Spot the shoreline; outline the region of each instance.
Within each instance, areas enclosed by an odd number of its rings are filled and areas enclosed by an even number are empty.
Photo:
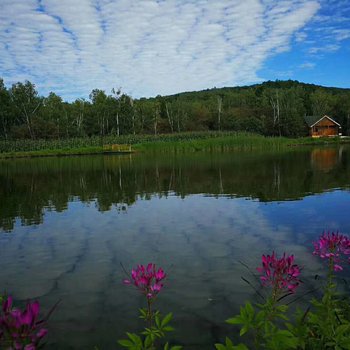
[[[122,155],[142,152],[147,153],[171,153],[202,152],[245,150],[289,150],[287,149],[303,146],[326,146],[350,144],[350,137],[336,138],[320,138],[316,139],[308,138],[289,139],[281,137],[266,137],[259,135],[238,135],[234,136],[221,136],[187,140],[169,141],[158,139],[151,142],[143,142],[131,145],[129,144],[120,144],[118,148],[114,148],[113,145],[108,145],[96,147],[89,147],[54,149],[48,149],[29,151],[16,151],[0,153],[0,160],[8,159],[50,157],[61,157],[91,155],[110,155],[115,154]]]
[[[106,151],[102,149],[100,150],[92,150],[88,148],[84,149],[59,150],[47,150],[20,152],[12,152],[0,153],[0,160],[9,159],[37,158],[52,157],[65,157],[75,156],[98,155],[110,155],[114,154],[123,155],[135,153],[134,151]]]

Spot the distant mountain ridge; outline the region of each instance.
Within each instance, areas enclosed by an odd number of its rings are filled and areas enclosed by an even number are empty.
[[[260,83],[248,85],[243,85],[228,87],[230,86],[218,88],[214,87],[201,90],[180,92],[175,94],[165,95],[162,97],[177,97],[181,95],[194,94],[209,93],[213,92],[218,93],[223,92],[238,91],[243,90],[265,88],[286,89],[297,86],[302,87],[311,92],[315,91],[318,89],[322,89],[326,91],[340,92],[350,92],[350,87],[346,88],[332,87],[308,83],[301,82],[297,80],[277,80],[273,81],[270,80]]]

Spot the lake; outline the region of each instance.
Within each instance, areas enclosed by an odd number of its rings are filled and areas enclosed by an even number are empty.
[[[168,278],[156,304],[163,313],[173,311],[176,330],[168,338],[174,343],[183,344],[185,349],[213,349],[213,344],[228,335],[233,336],[232,327],[225,324],[225,319],[234,315],[245,300],[255,298],[253,289],[241,279],[241,275],[254,283],[254,274],[262,256],[273,251],[294,253],[297,263],[303,266],[303,293],[318,283],[312,277],[325,271],[322,262],[312,255],[312,243],[323,231],[334,230],[350,234],[350,147],[297,148],[282,152],[254,152],[177,154],[171,155],[147,155],[143,154],[6,160],[0,161],[0,288],[12,294],[20,304],[29,299],[39,299],[44,313],[58,300],[62,300],[50,321],[48,349],[93,349],[96,344],[100,350],[118,348],[116,342],[128,331],[135,332],[143,327],[142,320],[138,320],[138,308],[144,307],[144,299],[133,287],[121,284],[125,274],[121,265],[129,270],[138,264],[155,263],[166,271]],[[252,268],[250,273],[244,264]],[[345,271],[342,276],[348,278]]]

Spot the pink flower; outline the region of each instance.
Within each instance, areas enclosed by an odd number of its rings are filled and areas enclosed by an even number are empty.
[[[0,348],[2,337],[13,345],[9,349],[28,350],[35,350],[39,344],[40,340],[46,336],[47,330],[43,326],[44,321],[38,320],[39,311],[40,307],[39,302],[28,302],[24,311],[12,307],[13,298],[9,295],[4,301],[2,305],[2,311],[0,314]]]
[[[290,292],[294,293],[301,281],[297,278],[300,274],[300,269],[298,265],[294,264],[294,255],[286,256],[285,252],[281,258],[277,258],[274,251],[271,256],[269,255],[262,255],[262,267],[258,267],[257,269],[262,275],[260,278],[263,286],[272,286],[275,292]]]
[[[13,299],[12,296],[8,296],[6,300],[3,303],[2,307],[3,313],[9,313],[12,308]]]
[[[25,350],[36,350],[36,347],[32,344],[28,344],[30,345],[26,345],[24,349]]]
[[[342,266],[338,264],[344,259],[343,255],[350,255],[350,239],[345,235],[338,233],[329,233],[323,233],[316,242],[313,242],[314,250],[313,254],[319,256],[323,259],[329,259],[334,263],[333,268],[334,271],[339,271],[343,270]]]
[[[149,263],[146,267],[142,265],[138,265],[136,269],[132,269],[131,274],[131,279],[124,279],[123,283],[127,285],[133,284],[142,293],[149,299],[154,299],[161,290],[164,284],[159,282],[163,281],[166,277],[166,275],[161,267],[157,271],[155,264]]]

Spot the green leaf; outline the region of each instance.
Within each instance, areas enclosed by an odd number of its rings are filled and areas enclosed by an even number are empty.
[[[150,335],[146,336],[145,339],[144,344],[146,348],[150,347],[152,344],[153,343],[152,338]]]
[[[134,344],[137,345],[142,345],[142,341],[141,337],[134,333],[127,333],[129,332],[126,333],[129,338],[130,339],[131,339]]]
[[[288,306],[286,305],[279,305],[276,309],[281,312],[286,312],[288,310]]]
[[[259,323],[263,322],[266,316],[264,311],[259,311],[256,315],[255,320],[258,324]]]
[[[247,302],[245,306],[245,310],[247,313],[249,317],[249,318],[253,318],[255,312],[253,306],[252,307],[251,303]]]
[[[150,336],[153,342],[156,340],[156,334],[155,336],[152,332],[152,334],[150,334]]]
[[[167,325],[169,323],[173,316],[172,313],[168,313],[161,322],[161,327],[163,327]]]
[[[226,346],[233,346],[233,344],[231,340],[230,340],[227,336],[225,340]]]
[[[350,332],[350,324],[343,324],[345,325],[341,325],[336,328],[335,333],[338,335]]]
[[[124,347],[133,347],[134,345],[134,343],[129,340],[125,339],[121,339],[123,340],[118,340],[118,343]]]
[[[233,350],[249,350],[246,345],[242,344],[240,344],[236,346],[233,346]]]
[[[160,338],[164,337],[164,333],[161,331],[155,331],[154,333],[156,337]]]
[[[277,317],[286,321],[288,321],[289,320],[287,316],[284,314],[279,313],[275,315],[277,316],[275,317]]]
[[[141,308],[140,310],[139,308],[140,314],[139,318],[140,318],[144,319],[147,318],[147,309],[145,309]]]
[[[247,325],[245,325],[241,328],[240,332],[240,336],[242,336],[248,332],[249,328]]]
[[[153,333],[152,329],[146,327],[144,331],[141,332],[141,334],[146,335],[146,336]]]
[[[298,345],[298,340],[290,331],[286,330],[279,330],[274,334],[273,334],[272,338],[269,342],[273,348],[280,350],[287,349],[296,349]]]
[[[170,350],[180,350],[184,347],[180,346],[176,345],[177,346],[172,346]]]
[[[241,316],[239,315],[237,316],[236,316],[232,318],[226,320],[226,323],[231,324],[243,324],[244,322]]]
[[[159,315],[155,315],[155,319],[156,325],[158,328],[161,328],[161,324],[160,320]]]
[[[216,349],[219,350],[249,350],[244,344],[240,344],[236,346],[234,345],[233,344],[231,340],[227,337],[226,338],[226,343],[225,345],[221,344],[215,344]]]

